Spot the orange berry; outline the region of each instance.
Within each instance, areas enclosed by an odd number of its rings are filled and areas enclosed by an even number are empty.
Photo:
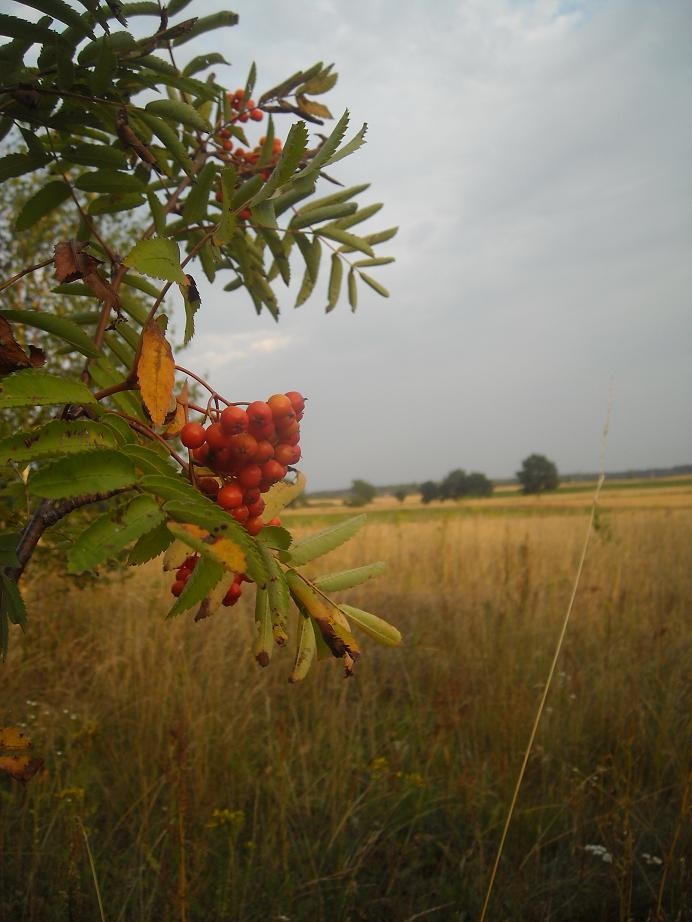
[[[285,395],[290,401],[297,416],[304,411],[306,399],[298,391],[288,391]]]
[[[236,483],[226,483],[219,491],[217,497],[217,503],[225,509],[229,510],[233,510],[243,505],[243,492],[240,486]]]
[[[275,394],[268,399],[267,403],[271,410],[273,418],[276,424],[288,417],[292,420],[295,416],[295,412],[291,401],[287,395],[283,394]]]
[[[263,120],[264,114],[260,109],[254,108],[250,113],[250,118],[258,122]]]
[[[237,435],[248,430],[249,420],[246,412],[243,408],[232,405],[225,408],[220,415],[219,422],[225,433],[229,435]]]
[[[256,536],[262,528],[264,524],[260,516],[249,517],[245,523],[245,527],[248,532],[251,536]]]
[[[246,490],[256,489],[259,485],[262,479],[262,469],[258,463],[252,463],[244,466],[239,472],[237,478],[239,485]]]
[[[193,449],[201,447],[206,441],[206,431],[202,425],[196,422],[188,422],[182,428],[180,432],[180,437],[183,445],[188,448]]]

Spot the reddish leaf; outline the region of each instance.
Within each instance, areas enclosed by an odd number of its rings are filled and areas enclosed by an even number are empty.
[[[42,349],[30,345],[28,354],[19,344],[14,337],[11,326],[4,317],[0,317],[0,375],[8,374],[22,368],[31,367],[39,367],[45,364],[45,355]]]

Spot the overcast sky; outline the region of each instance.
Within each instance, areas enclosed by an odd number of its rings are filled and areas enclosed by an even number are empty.
[[[258,92],[319,59],[337,64],[339,85],[324,98],[336,116],[349,107],[353,130],[368,121],[368,145],[332,170],[344,182],[372,181],[363,202],[383,201],[386,205],[364,230],[400,225],[400,234],[381,249],[398,262],[372,272],[392,292],[387,301],[363,286],[355,316],[345,302],[325,317],[326,272],[311,300],[294,311],[295,291],[279,287],[281,322],[257,316],[245,293],[205,290],[197,337],[183,361],[209,372],[217,388],[234,400],[265,398],[276,391],[299,389],[310,398],[303,424],[304,465],[311,489],[346,486],[357,476],[382,484],[440,478],[457,466],[498,477],[511,475],[530,452],[546,453],[564,472],[596,470],[611,380],[614,398],[606,465],[610,470],[692,463],[692,104],[692,4],[687,0],[571,0],[456,0],[361,0],[294,3],[238,0],[240,24],[184,46],[189,55],[220,48],[233,66],[216,68],[220,81],[242,87],[251,60],[258,65]],[[184,15],[202,15],[225,7],[216,0],[194,0]],[[289,120],[276,127],[285,137]]]

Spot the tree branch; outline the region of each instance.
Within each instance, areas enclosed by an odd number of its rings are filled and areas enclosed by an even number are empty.
[[[45,530],[74,510],[93,503],[106,500],[125,491],[130,488],[120,488],[115,490],[70,498],[57,503],[49,500],[43,500],[39,505],[23,530],[15,553],[20,564],[8,573],[11,578],[18,582],[27,563],[34,551]]]

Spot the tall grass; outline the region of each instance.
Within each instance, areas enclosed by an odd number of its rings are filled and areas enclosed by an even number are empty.
[[[278,650],[269,669],[259,670],[251,656],[252,614],[248,601],[205,622],[163,622],[170,581],[155,563],[131,579],[82,590],[30,573],[31,626],[2,668],[2,722],[25,722],[49,770],[25,788],[5,781],[0,789],[0,919],[45,920],[99,918],[98,892],[106,920],[343,920],[472,919],[478,915],[500,831],[570,590],[583,536],[585,516],[465,516],[374,522],[353,545],[334,551],[319,572],[381,558],[389,562],[387,575],[343,597],[393,620],[406,636],[401,650],[381,649],[366,641],[355,679],[342,681],[338,663],[322,662],[303,686],[289,686],[290,652]],[[576,603],[559,673],[528,769],[496,884],[489,918],[525,920],[682,920],[689,909],[688,761],[690,746],[689,689],[692,516],[687,508],[611,514],[599,523]]]

